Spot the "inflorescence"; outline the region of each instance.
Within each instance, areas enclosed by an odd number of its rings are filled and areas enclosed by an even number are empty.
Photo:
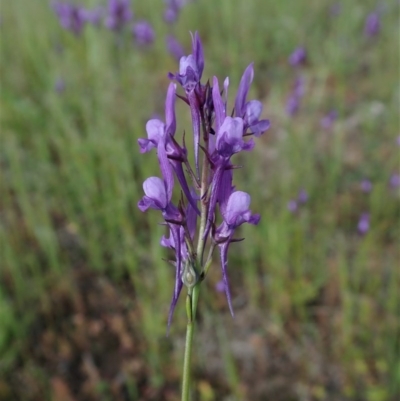
[[[144,196],[138,203],[138,207],[143,212],[150,208],[161,211],[166,226],[168,226],[169,236],[161,238],[161,245],[174,250],[175,284],[168,320],[169,325],[183,285],[190,289],[205,277],[210,266],[215,248],[219,249],[224,287],[231,314],[233,314],[227,271],[228,257],[228,250],[231,243],[243,240],[234,238],[235,229],[244,223],[258,224],[261,216],[250,211],[251,196],[245,192],[236,190],[233,184],[233,170],[239,167],[232,163],[231,157],[240,152],[253,150],[255,140],[247,138],[253,136],[260,137],[270,126],[269,120],[260,119],[263,104],[257,100],[248,101],[247,97],[254,73],[252,62],[245,70],[240,82],[232,113],[228,113],[227,99],[229,83],[229,78],[225,79],[221,90],[217,77],[205,84],[201,83],[204,66],[203,48],[197,31],[192,38],[192,54],[180,57],[179,70],[176,74],[169,73],[169,78],[179,84],[184,90],[184,95],[176,95],[176,83],[171,82],[168,89],[165,106],[165,122],[158,119],[150,119],[146,124],[147,138],[138,139],[141,154],[156,149],[162,178],[156,177],[147,178],[143,184]],[[175,109],[175,104],[177,97],[186,103],[190,110],[193,134],[193,154],[194,164],[189,160],[184,133],[180,142],[175,135],[177,127]],[[178,181],[181,194],[177,203],[173,203],[174,178]]]

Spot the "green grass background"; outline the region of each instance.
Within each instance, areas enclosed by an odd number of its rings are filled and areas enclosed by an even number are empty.
[[[156,31],[155,45],[146,49],[135,47],[128,31],[117,45],[115,35],[104,28],[87,27],[79,38],[62,30],[47,1],[15,0],[1,3],[1,162],[0,373],[0,398],[14,394],[5,383],[20,366],[31,366],[32,376],[46,390],[51,375],[26,349],[40,313],[52,307],[52,289],[68,287],[72,270],[82,267],[112,282],[121,292],[128,285],[127,306],[139,311],[135,329],[141,333],[149,382],[156,390],[167,384],[166,366],[174,366],[178,376],[172,380],[172,399],[177,399],[185,324],[185,314],[182,299],[175,315],[169,340],[165,339],[166,321],[173,284],[173,272],[163,260],[167,255],[158,243],[163,232],[157,212],[140,213],[136,205],[142,194],[142,181],[157,172],[156,154],[140,155],[136,139],[145,136],[145,123],[155,113],[162,115],[168,80],[165,74],[177,71],[177,64],[165,49],[164,36],[172,31],[190,52],[190,31],[199,31],[205,48],[205,78],[229,76],[231,106],[242,71],[253,60],[256,74],[250,95],[264,102],[264,115],[271,120],[271,130],[258,140],[254,151],[235,159],[244,168],[235,172],[236,187],[252,195],[252,210],[263,216],[258,227],[243,227],[244,242],[232,246],[229,263],[235,307],[239,317],[232,321],[223,297],[213,289],[221,273],[216,259],[200,301],[201,320],[196,338],[195,377],[202,378],[211,367],[207,351],[212,342],[219,355],[216,372],[224,390],[218,391],[203,378],[196,387],[198,400],[284,399],[323,400],[338,399],[380,401],[395,399],[400,384],[399,263],[399,191],[388,188],[390,175],[399,171],[399,147],[395,144],[399,133],[399,3],[391,0],[380,3],[382,29],[378,37],[369,39],[363,35],[365,17],[379,5],[373,1],[342,1],[340,15],[330,16],[331,1],[199,0],[185,7],[177,23],[171,27],[162,22],[162,1],[133,2],[135,17],[149,19]],[[238,336],[246,344],[272,337],[270,353],[278,342],[284,357],[290,348],[299,353],[302,375],[291,375],[288,361],[287,386],[293,389],[290,398],[279,398],[269,386],[251,397],[252,384],[271,383],[276,376],[275,369],[247,368],[234,349]],[[301,43],[308,50],[308,63],[301,71],[307,87],[298,115],[289,119],[284,106],[298,72],[287,64],[288,55]],[[334,392],[324,378],[316,379],[314,358],[309,354],[309,345],[323,360],[319,366],[336,367],[340,378]],[[302,187],[308,191],[309,201],[294,215],[287,210],[287,203]],[[329,133],[320,127],[319,120],[331,109],[338,110],[338,119]],[[363,237],[357,234],[357,223],[362,212],[370,212],[372,229]],[[191,131],[188,109],[178,105],[178,132]],[[371,194],[362,193],[358,184],[365,177],[374,183]],[[65,91],[60,94],[53,89],[58,78],[65,80]],[[135,389],[130,399],[150,399]],[[98,400],[110,399],[100,385]],[[135,388],[135,375],[127,380]],[[43,399],[53,399],[44,389]]]

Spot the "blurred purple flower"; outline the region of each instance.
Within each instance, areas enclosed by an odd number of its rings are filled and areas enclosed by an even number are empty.
[[[369,213],[363,213],[360,218],[357,227],[357,231],[358,229],[359,234],[364,235],[369,231],[370,227],[370,218]]]
[[[290,55],[288,60],[291,66],[292,65],[294,67],[302,65],[306,62],[307,55],[306,51],[304,47],[299,47],[295,49],[291,55]]]
[[[298,197],[297,199],[300,204],[303,204],[307,203],[309,196],[308,198],[308,194],[305,189],[301,189],[299,192]]]
[[[287,204],[287,208],[290,212],[294,213],[298,208],[298,204],[296,200],[290,200]]]
[[[130,0],[108,0],[107,18],[106,16],[105,24],[108,29],[117,31],[122,29],[122,27],[132,19],[133,15],[130,5]]]
[[[181,6],[179,1],[177,0],[166,0],[166,8],[164,12],[164,18],[165,22],[172,24],[173,23],[177,20]]]
[[[371,181],[367,179],[363,179],[360,183],[360,187],[362,192],[366,193],[370,193],[372,190],[373,185],[372,185]]]
[[[332,127],[334,123],[337,118],[338,114],[336,110],[332,110],[324,116],[320,121],[320,123],[321,127],[327,130],[328,130]]]
[[[167,36],[166,40],[167,48],[170,54],[179,62],[179,61],[185,54],[184,50],[182,46],[175,37],[172,34]]]
[[[393,173],[390,178],[389,180],[389,184],[390,188],[395,189],[399,188],[400,186],[400,174],[397,173]]]
[[[139,45],[150,45],[153,43],[154,39],[155,36],[154,31],[150,23],[146,21],[142,20],[135,23],[133,27],[132,31],[135,37],[136,41]]]
[[[396,140],[397,147],[398,146],[400,146],[400,135],[399,135]]]
[[[367,37],[373,37],[379,34],[381,26],[380,21],[380,17],[378,13],[376,12],[372,12],[367,16],[364,27],[364,32]]]
[[[65,2],[57,2],[59,1],[53,3],[53,8],[55,12],[59,19],[60,23],[63,28],[72,32],[76,35],[78,35],[81,33],[85,23],[84,14],[83,8],[74,4]]]

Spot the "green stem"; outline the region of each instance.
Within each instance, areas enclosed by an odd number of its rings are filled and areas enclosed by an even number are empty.
[[[185,345],[184,362],[182,380],[182,396],[181,401],[190,401],[190,395],[191,363],[191,359],[193,340],[193,335],[195,322],[195,318],[200,287],[198,283],[193,289],[188,291],[186,302],[186,307],[188,319]]]
[[[201,281],[199,280],[193,287],[189,287],[186,302],[186,308],[188,321],[186,335],[182,384],[182,396],[181,401],[190,401],[191,362],[191,358],[193,342],[193,337],[195,321]],[[203,268],[203,257],[206,240],[207,239],[203,238],[207,219],[207,208],[208,204],[205,196],[208,186],[209,164],[205,153],[203,157],[200,192],[201,198],[201,213],[199,233],[196,256],[195,266],[190,266],[195,268],[195,272],[199,273]],[[205,122],[203,110],[201,108],[201,117],[203,132],[203,137],[207,149],[208,135],[207,128]]]

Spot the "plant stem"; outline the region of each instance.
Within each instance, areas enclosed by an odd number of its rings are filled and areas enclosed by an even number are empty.
[[[186,308],[188,321],[187,326],[185,346],[184,361],[182,380],[182,396],[181,401],[190,401],[191,361],[194,328],[201,281],[199,280],[194,286],[193,288],[188,288],[188,294],[186,300]],[[196,261],[195,271],[198,273],[203,270],[203,257],[206,239],[203,238],[207,220],[208,203],[205,197],[208,186],[208,178],[210,166],[209,166],[206,153],[203,156],[201,180],[200,192],[201,206],[201,212],[199,234],[197,246]],[[208,133],[205,122],[203,109],[201,109],[201,120],[203,132],[203,136],[207,149]]]
[[[195,321],[195,316],[196,312],[199,293],[200,286],[199,283],[190,291],[189,290],[186,300],[186,307],[188,319],[185,345],[184,362],[182,380],[182,396],[181,401],[190,401],[190,390],[191,368],[191,359],[193,340],[193,336]]]

